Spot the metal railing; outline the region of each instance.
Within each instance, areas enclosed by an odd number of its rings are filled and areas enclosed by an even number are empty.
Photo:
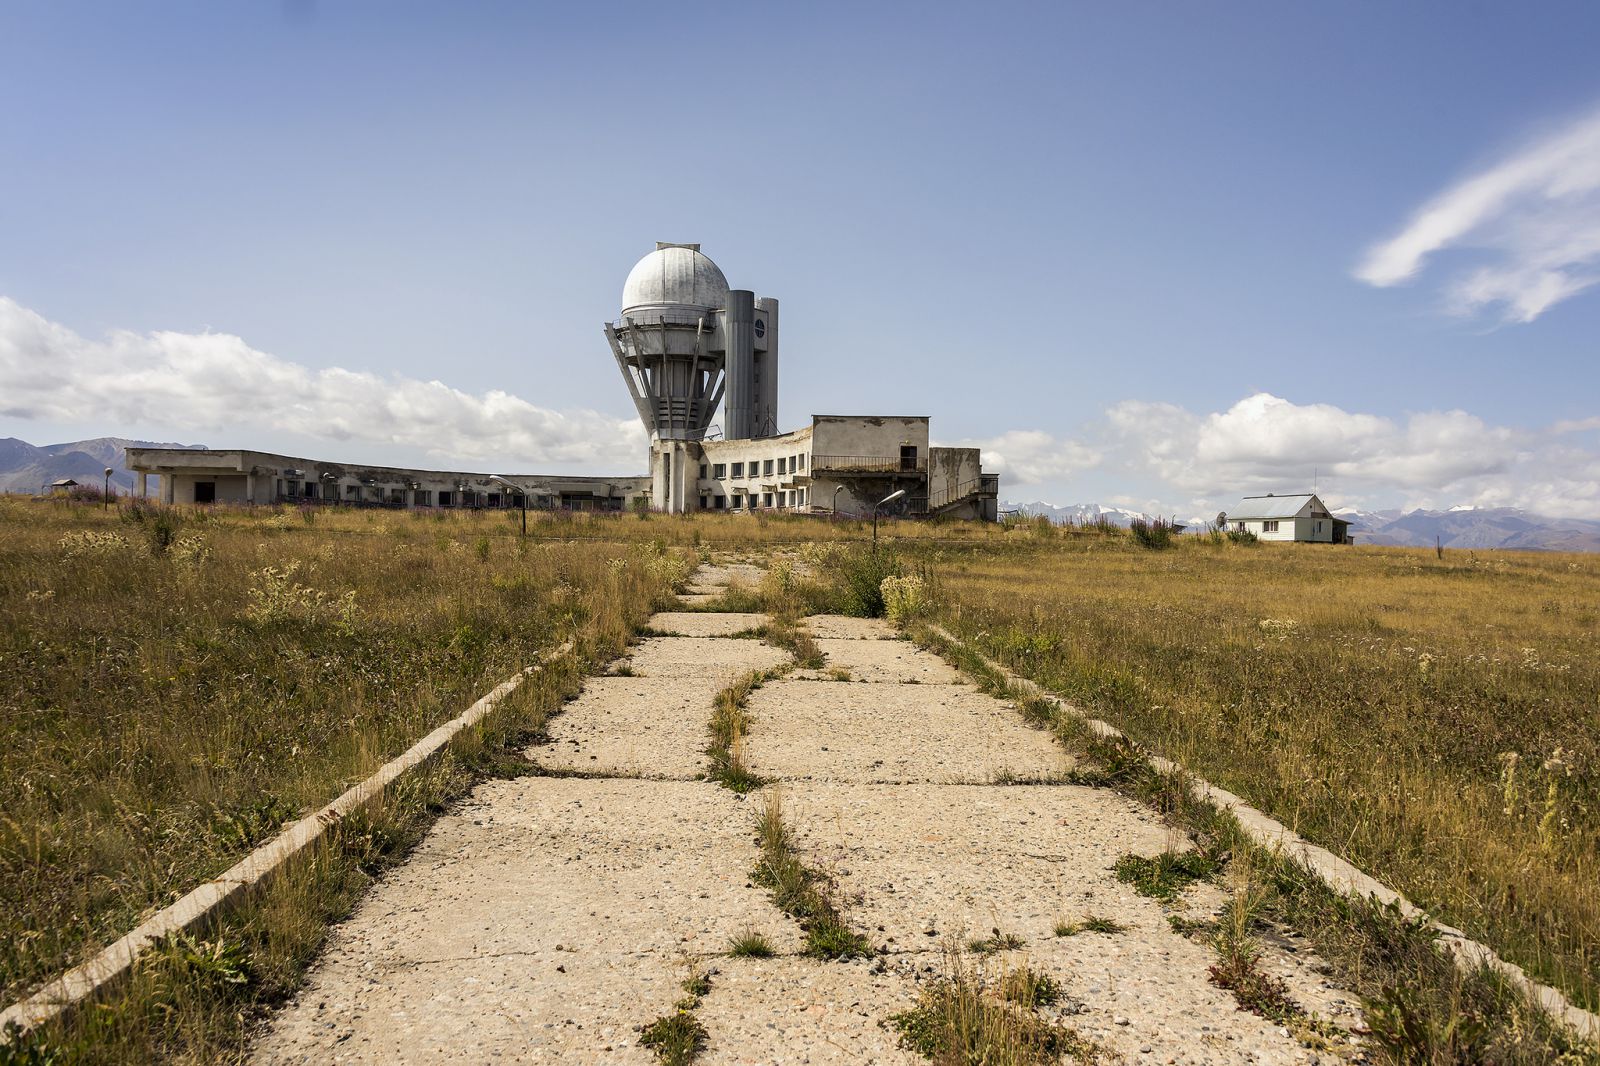
[[[919,456],[911,457],[848,455],[826,455],[814,454],[811,458],[812,471],[884,473],[917,474],[927,472],[927,457]]]
[[[972,497],[998,495],[999,474],[986,474],[959,484],[949,490],[930,494],[928,502],[928,511],[935,511]]]

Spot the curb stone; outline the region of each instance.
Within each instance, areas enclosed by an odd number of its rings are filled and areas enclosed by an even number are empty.
[[[227,901],[266,880],[289,860],[319,839],[346,816],[380,795],[383,789],[407,772],[431,760],[461,731],[479,722],[529,677],[574,649],[571,641],[539,656],[540,661],[522,670],[487,693],[457,717],[435,729],[396,758],[322,808],[294,822],[216,878],[202,884],[172,904],[160,910],[87,961],[71,969],[30,996],[0,1012],[0,1033],[13,1024],[24,1034],[89,997],[130,970],[147,948],[161,939],[190,928]]]
[[[1438,935],[1439,941],[1465,972],[1484,966],[1499,972],[1547,1012],[1586,1039],[1600,1040],[1600,1015],[1571,1003],[1560,990],[1529,977],[1522,967],[1501,958],[1489,947],[1470,938],[1461,930],[1436,921],[1401,894],[1326,849],[1313,844],[1232,793],[1207,782],[1161,756],[1147,756],[1148,765],[1162,775],[1182,771],[1191,782],[1191,795],[1232,814],[1250,839],[1301,864],[1335,891],[1350,897],[1371,898],[1384,905],[1394,905],[1407,918],[1423,918]],[[1019,676],[938,625],[929,623],[927,630],[956,647],[964,649],[1019,687],[1054,704],[1059,709],[1082,722],[1093,734],[1110,739],[1128,739],[1121,730],[1050,693],[1031,680]]]

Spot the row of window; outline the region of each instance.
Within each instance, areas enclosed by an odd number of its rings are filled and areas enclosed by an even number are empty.
[[[751,493],[734,493],[730,495],[715,495],[705,494],[700,497],[701,509],[788,508],[804,506],[806,499],[806,489],[797,489],[773,492]]]
[[[772,459],[726,463],[700,464],[699,477],[703,480],[709,478],[720,480],[730,477],[737,478],[770,476],[805,472],[806,458],[804,452],[796,455]]]
[[[1264,520],[1262,526],[1263,532],[1277,532],[1279,529],[1279,520]],[[1248,525],[1243,521],[1236,521],[1235,526],[1236,530],[1240,532],[1246,531]]]
[[[486,506],[491,508],[521,506],[523,497],[519,494],[486,493],[415,489],[409,502],[415,506],[464,507]],[[277,494],[282,499],[300,499],[336,502],[341,499],[340,486],[333,481],[315,482],[278,479]],[[346,484],[343,488],[342,501],[349,503],[384,503],[404,505],[408,502],[405,488],[370,485],[366,486]]]

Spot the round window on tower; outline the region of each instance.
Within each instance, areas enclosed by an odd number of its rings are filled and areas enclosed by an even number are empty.
[[[754,322],[754,335],[758,338],[763,338],[765,334],[765,324],[763,319],[756,318]]]

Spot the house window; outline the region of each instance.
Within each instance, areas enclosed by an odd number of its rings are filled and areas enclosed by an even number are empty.
[[[1263,523],[1263,532],[1277,532],[1279,528],[1279,524],[1278,520],[1265,520]]]
[[[734,478],[740,478],[744,477],[744,462],[732,462],[731,476]]]
[[[731,507],[734,509],[739,509],[743,507],[744,498],[742,494],[736,493],[732,495],[732,502]]]
[[[440,490],[438,494],[438,505],[441,507],[449,507],[453,505],[453,492],[448,490]]]
[[[360,495],[360,487],[356,485],[345,485],[345,496],[352,499],[358,499]]]
[[[773,495],[770,491],[763,494],[763,506],[769,508],[773,506]]]
[[[700,509],[702,510],[709,509],[709,496],[703,494],[700,498]],[[704,469],[702,466],[702,472]]]
[[[703,463],[699,465],[699,478],[702,480],[706,479],[708,475],[708,468],[706,464]]]
[[[720,495],[718,495],[713,498],[715,502],[714,505],[715,509],[725,509],[727,505],[727,497]]]
[[[287,498],[293,498],[298,496],[299,488],[298,482],[292,480],[287,482],[280,481],[280,492]]]
[[[797,501],[800,505],[804,505],[806,501],[806,490],[803,488],[797,490]]]
[[[763,474],[766,476],[772,476],[774,472],[774,462],[771,458],[764,461]]]
[[[806,462],[806,457],[804,452],[796,457],[799,464],[799,468],[802,472],[805,468]]]
[[[415,501],[418,506],[431,506],[432,490],[416,490],[415,495]]]
[[[715,479],[724,479],[726,476],[726,464],[720,463],[712,465],[712,477]]]
[[[901,446],[900,451],[900,470],[907,472],[915,471],[917,467],[917,446]]]

